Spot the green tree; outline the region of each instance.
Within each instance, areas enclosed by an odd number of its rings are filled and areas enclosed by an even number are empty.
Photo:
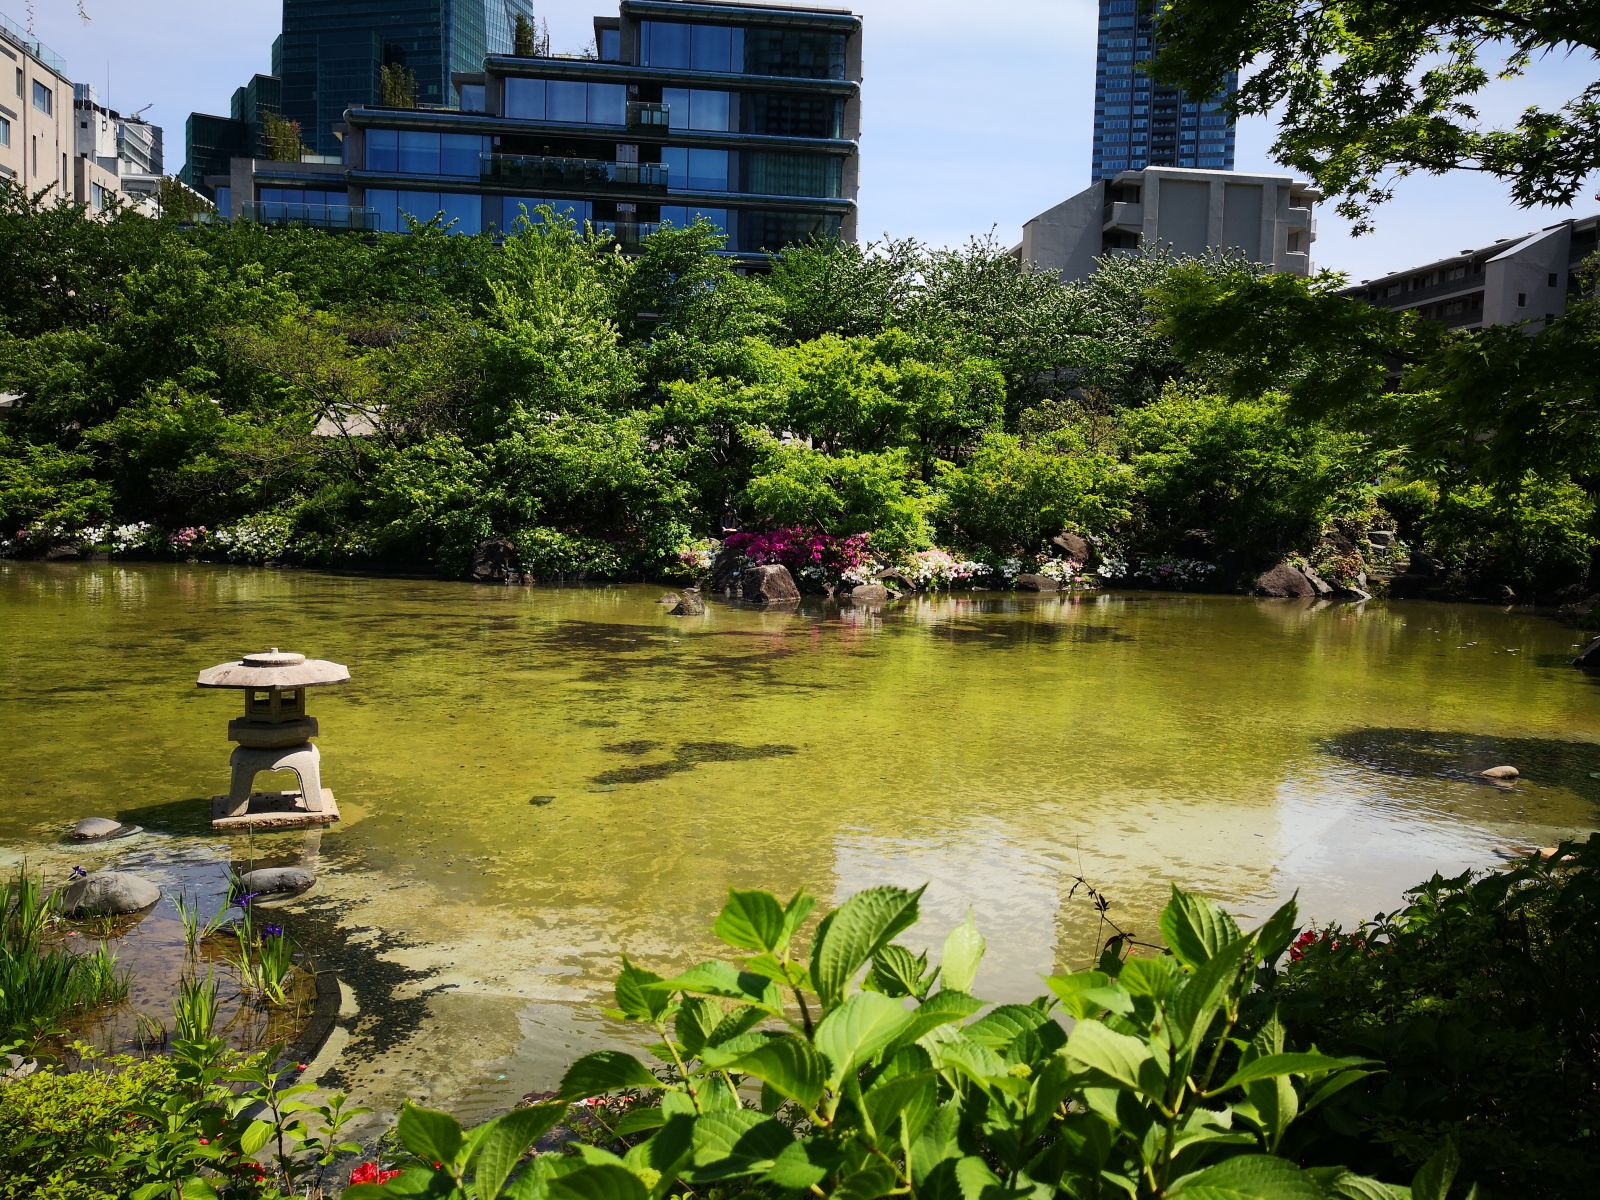
[[[515,18],[513,34],[513,54],[520,57],[548,57],[550,53],[550,38],[547,24],[519,12]]]
[[[918,287],[917,272],[923,249],[914,239],[890,240],[859,245],[838,240],[813,239],[786,248],[774,257],[765,284],[775,303],[778,319],[791,340],[802,343],[831,333],[843,337],[872,336],[906,321],[909,307]]]
[[[272,161],[300,162],[310,149],[304,145],[300,123],[273,112],[264,112],[263,117],[263,137],[266,144],[268,156]]]
[[[180,222],[192,221],[199,213],[214,211],[214,207],[204,198],[182,183],[174,176],[164,176],[158,185],[157,204],[160,216],[164,219]]]
[[[1164,0],[1158,26],[1164,47],[1153,65],[1157,76],[1200,95],[1220,95],[1228,72],[1246,72],[1232,106],[1240,115],[1271,115],[1279,128],[1273,156],[1341,198],[1338,209],[1362,232],[1371,228],[1373,208],[1391,197],[1396,180],[1412,173],[1472,169],[1505,181],[1521,206],[1568,204],[1600,162],[1600,81],[1555,108],[1531,104],[1508,128],[1490,128],[1481,116],[1479,96],[1493,80],[1515,78],[1549,55],[1574,56],[1592,62],[1600,46],[1600,9],[1582,0]]]
[[[929,546],[932,530],[927,516],[929,500],[927,489],[916,477],[904,448],[875,453],[824,454],[800,443],[783,443],[768,437],[764,459],[747,486],[742,500],[756,520],[775,525],[797,525],[838,536],[870,532],[874,549],[892,559]]]
[[[401,63],[389,63],[380,68],[380,103],[387,107],[411,109],[417,107],[417,79],[414,71]]]

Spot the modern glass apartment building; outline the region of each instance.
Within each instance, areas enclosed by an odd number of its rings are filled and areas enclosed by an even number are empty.
[[[199,187],[206,176],[226,172],[228,157],[262,151],[261,123],[256,109],[275,111],[300,124],[303,141],[317,154],[338,155],[341,151],[336,128],[348,108],[375,103],[381,98],[380,73],[385,66],[402,65],[415,75],[418,104],[443,107],[454,105],[453,74],[480,70],[486,54],[510,52],[516,15],[532,16],[532,0],[283,0],[282,32],[272,48],[272,76],[259,76],[244,88],[252,93],[242,114],[237,92],[231,117],[191,114],[184,181]]]
[[[667,220],[681,226],[702,215],[727,232],[729,252],[750,261],[810,235],[854,239],[860,117],[861,19],[846,10],[695,0],[622,0],[618,17],[595,18],[595,58],[488,56],[477,73],[457,75],[458,111],[352,106],[345,117],[346,202],[387,230],[403,230],[407,214],[425,221],[442,212],[461,233],[508,230],[522,212],[546,205],[611,231],[626,248]]]
[[[1150,0],[1100,0],[1092,168],[1094,181],[1111,179],[1125,170],[1138,170],[1151,165],[1232,171],[1234,164],[1236,130],[1219,97],[1199,99],[1174,88],[1157,85],[1146,69],[1156,49],[1154,5]],[[1236,77],[1229,77],[1228,92],[1236,86]]]

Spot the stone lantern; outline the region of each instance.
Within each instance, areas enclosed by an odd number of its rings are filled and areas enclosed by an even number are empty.
[[[227,734],[237,745],[231,755],[231,783],[228,795],[213,798],[212,828],[288,828],[332,823],[340,817],[332,793],[321,786],[319,748],[310,740],[318,734],[318,722],[305,712],[305,692],[308,687],[345,682],[350,678],[347,666],[273,648],[204,670],[197,677],[198,687],[232,689],[244,691],[244,716],[230,721]],[[301,786],[298,792],[254,793],[253,782],[261,771],[292,770]]]

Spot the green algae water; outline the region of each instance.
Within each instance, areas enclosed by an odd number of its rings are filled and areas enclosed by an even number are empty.
[[[322,1079],[389,1113],[407,1096],[477,1119],[555,1081],[570,1058],[618,1035],[601,1015],[621,951],[656,970],[682,967],[713,952],[708,928],[729,886],[811,890],[830,903],[873,883],[930,884],[919,934],[934,945],[971,907],[991,947],[974,991],[996,1000],[1032,997],[1041,974],[1090,964],[1106,931],[1074,883],[1081,876],[1110,898],[1119,926],[1150,938],[1170,881],[1206,891],[1251,917],[1298,891],[1307,918],[1348,920],[1398,905],[1405,885],[1493,862],[1495,852],[1588,832],[1600,810],[1600,683],[1569,668],[1575,633],[1542,618],[1484,608],[1415,603],[1340,605],[1127,593],[1070,598],[969,595],[913,599],[874,613],[818,604],[779,614],[713,603],[703,619],[668,616],[656,587],[534,590],[209,567],[0,563],[1,868],[121,867],[217,899],[230,866],[305,863],[319,872],[317,889],[286,909],[294,933],[347,983],[350,1005],[320,1066]],[[350,664],[353,682],[308,696],[343,821],[327,831],[227,837],[208,830],[209,796],[225,790],[235,696],[196,690],[199,669],[272,644]],[[86,814],[142,824],[140,837],[92,848],[63,845],[62,830]],[[1505,762],[1524,772],[1514,788],[1493,787],[1475,773]],[[174,918],[164,902],[145,925],[170,937]]]

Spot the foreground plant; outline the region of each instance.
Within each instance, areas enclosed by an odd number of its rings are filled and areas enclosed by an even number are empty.
[[[1026,1197],[1348,1198],[1443,1200],[1452,1173],[1447,1157],[1429,1166],[1413,1190],[1385,1185],[1335,1166],[1307,1168],[1278,1153],[1297,1118],[1371,1073],[1371,1060],[1291,1050],[1275,1016],[1245,1034],[1240,1023],[1258,968],[1275,964],[1297,934],[1293,903],[1248,934],[1213,903],[1175,889],[1160,923],[1169,954],[1122,959],[1115,939],[1096,970],[1048,978],[1050,994],[1027,1004],[988,1006],[970,993],[985,945],[970,920],[947,937],[938,967],[894,940],[916,922],[921,892],[881,886],[859,893],[822,918],[806,951],[796,941],[815,901],[802,892],[784,904],[767,892],[733,890],[713,928],[735,954],[666,979],[623,959],[614,1015],[653,1030],[655,1066],[619,1049],[590,1054],[571,1065],[553,1102],[521,1109],[466,1134],[448,1115],[407,1107],[399,1122],[399,1140],[413,1157],[392,1180],[353,1185],[349,1200],[409,1196],[585,1200],[662,1200],[671,1195],[800,1194],[862,1200],[889,1195],[998,1200]],[[616,1120],[613,1146],[578,1145],[572,1154],[537,1154],[516,1174],[526,1150],[561,1121],[568,1101],[589,1104],[617,1092],[648,1094]]]

